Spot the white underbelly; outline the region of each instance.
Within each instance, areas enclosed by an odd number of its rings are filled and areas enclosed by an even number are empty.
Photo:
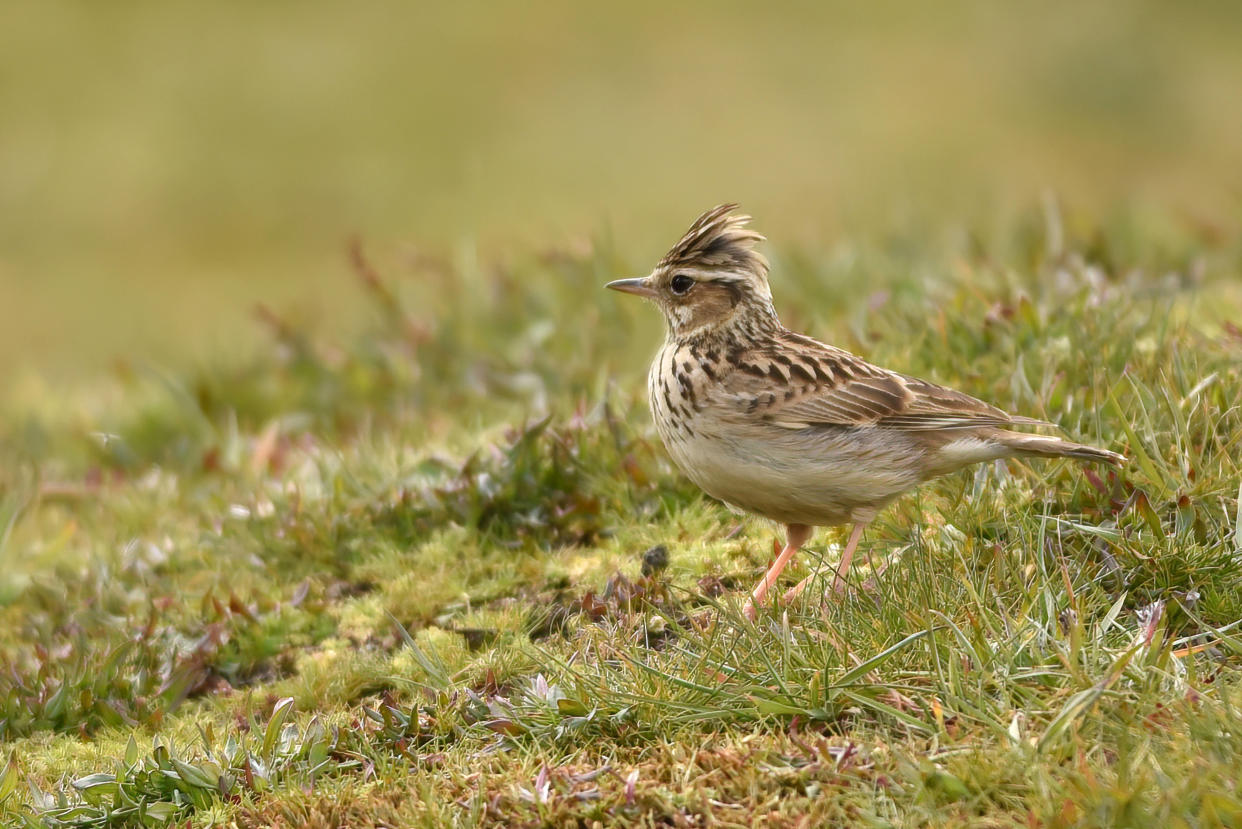
[[[724,438],[699,420],[690,424],[692,434],[664,440],[674,460],[689,477],[708,494],[743,509],[785,523],[828,525],[870,520],[891,499],[920,482],[910,463],[910,445],[894,433],[878,430],[825,430],[790,432],[775,431],[761,438]]]

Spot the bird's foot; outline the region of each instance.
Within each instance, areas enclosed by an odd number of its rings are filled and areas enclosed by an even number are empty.
[[[782,605],[789,605],[801,594],[817,575],[813,572],[784,593],[782,599]],[[832,588],[824,595],[831,595],[836,598],[841,598],[848,593],[849,587],[839,574],[834,576]]]
[[[855,590],[839,573],[834,575],[831,587],[823,593],[825,598],[842,599],[856,592],[873,596],[877,595],[878,591],[877,580],[888,566],[884,565]],[[782,598],[782,605],[788,605],[798,598],[798,597],[818,574],[813,573],[785,592]]]

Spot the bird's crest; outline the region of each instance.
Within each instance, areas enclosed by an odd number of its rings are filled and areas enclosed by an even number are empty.
[[[766,239],[761,234],[745,227],[752,217],[745,215],[730,215],[739,206],[734,203],[720,205],[701,215],[659,263],[658,268],[673,268],[682,267],[715,271],[749,272],[765,280],[769,265],[765,257],[754,250],[755,244]]]

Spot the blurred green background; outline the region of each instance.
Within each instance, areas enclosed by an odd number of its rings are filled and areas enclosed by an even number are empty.
[[[179,362],[246,348],[262,334],[251,318],[257,301],[323,326],[348,326],[360,309],[344,254],[346,239],[358,234],[385,262],[399,262],[412,245],[445,257],[508,256],[607,234],[623,258],[645,267],[702,209],[724,200],[740,200],[774,242],[821,247],[879,228],[949,228],[1027,207],[1048,190],[1083,211],[1150,210],[1201,226],[1233,230],[1242,200],[1242,4],[1070,3],[579,3],[79,2],[5,3],[0,23],[0,390],[34,374],[62,380],[86,376],[119,359]],[[582,302],[613,301],[584,284]]]

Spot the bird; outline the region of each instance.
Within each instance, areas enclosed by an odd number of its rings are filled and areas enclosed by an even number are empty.
[[[649,368],[647,390],[655,428],[674,463],[699,489],[730,506],[785,525],[785,544],[753,590],[742,610],[751,621],[787,565],[818,527],[853,524],[833,581],[833,592],[839,594],[866,526],[895,498],[927,481],[977,463],[1018,456],[1064,457],[1121,466],[1126,457],[1111,451],[1019,429],[1052,425],[1040,420],[1015,415],[959,391],[872,364],[850,352],[784,328],[775,309],[769,283],[769,262],[755,247],[766,238],[748,227],[751,216],[734,213],[739,205],[728,202],[703,213],[647,276],[614,280],[604,287],[648,299],[662,311],[667,324],[665,340]],[[786,604],[800,594],[811,576],[783,594]]]

